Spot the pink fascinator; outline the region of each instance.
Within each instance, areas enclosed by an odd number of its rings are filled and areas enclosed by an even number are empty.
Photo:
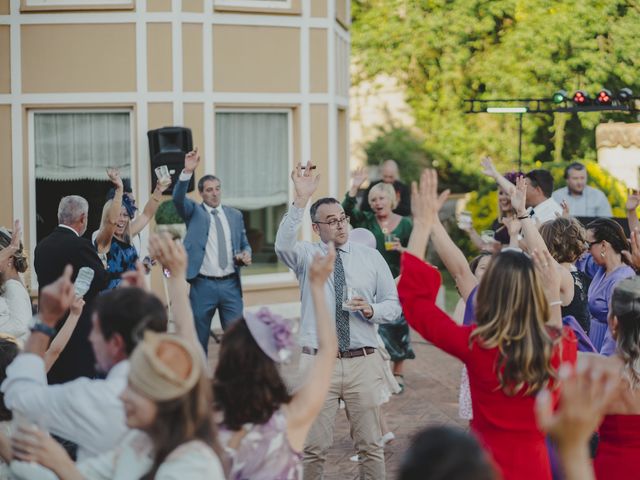
[[[262,307],[256,313],[246,312],[244,317],[248,327],[254,339],[263,352],[272,359],[275,363],[287,363],[290,359],[292,355],[292,348],[295,344],[293,336],[293,325],[291,321],[279,315],[272,313],[267,307]]]

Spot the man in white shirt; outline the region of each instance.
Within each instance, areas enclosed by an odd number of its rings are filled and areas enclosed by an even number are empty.
[[[611,205],[603,192],[597,189],[587,185],[587,171],[584,165],[578,162],[574,162],[567,166],[564,173],[564,177],[567,185],[553,192],[552,198],[560,204],[564,201],[568,204],[570,215],[581,217],[612,217]]]
[[[72,268],[68,265],[62,277],[41,291],[37,321],[22,353],[7,367],[6,378],[1,387],[7,408],[22,415],[56,435],[78,445],[77,459],[81,460],[101,454],[115,447],[127,431],[124,408],[119,396],[126,387],[129,368],[128,358],[145,328],[162,333],[166,331],[167,321],[166,309],[157,297],[138,288],[122,288],[113,290],[98,297],[94,302],[94,309],[91,320],[92,328],[89,339],[95,355],[98,370],[107,374],[105,379],[91,379],[84,377],[62,384],[48,385],[43,357],[51,339],[56,333],[55,327],[70,305],[74,295],[73,285],[70,280]]]
[[[333,241],[337,250],[334,272],[325,285],[326,299],[335,315],[339,349],[330,388],[323,408],[307,437],[304,449],[304,479],[321,479],[326,455],[333,442],[333,427],[339,399],[345,402],[357,451],[361,458],[360,471],[361,478],[385,478],[385,470],[377,396],[381,387],[381,357],[374,352],[377,342],[375,323],[393,322],[401,313],[395,283],[388,266],[378,251],[348,240],[348,220],[339,201],[333,198],[321,198],[312,205],[310,212],[314,232],[320,237],[320,242],[298,241],[298,234],[305,208],[318,185],[318,176],[311,175],[313,165],[309,162],[304,169],[299,163],[291,175],[295,189],[295,199],[281,223],[276,236],[275,249],[278,256],[297,276],[301,291],[300,344],[302,348],[300,372],[306,372],[315,358],[317,343],[313,305],[308,284],[308,270],[315,254],[326,254],[328,242]]]
[[[191,285],[190,300],[199,341],[207,353],[212,317],[218,309],[220,313],[220,318],[223,329],[242,316],[243,306],[240,278],[240,266],[251,265],[251,249],[248,242],[241,212],[234,208],[221,205],[222,189],[220,179],[212,175],[205,175],[198,182],[198,190],[203,202],[198,204],[186,196],[188,185],[200,159],[197,149],[185,155],[185,166],[173,191],[173,200],[177,211],[187,225],[187,231],[184,242],[188,257],[187,279]]]
[[[526,206],[530,208],[530,217],[540,224],[555,219],[562,214],[562,207],[552,198],[553,186],[553,177],[549,171],[541,169],[535,169],[524,175],[527,183]]]

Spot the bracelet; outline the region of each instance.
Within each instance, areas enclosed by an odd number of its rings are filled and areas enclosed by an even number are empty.
[[[31,332],[38,332],[43,334],[46,335],[51,338],[55,337],[57,333],[55,329],[43,323],[39,322],[35,324],[30,328]]]
[[[562,302],[561,300],[557,300],[557,301],[550,302],[549,305],[551,307],[558,305],[562,306]]]
[[[528,214],[524,214],[526,215],[520,216],[515,217],[519,220],[529,219],[530,217],[530,215]]]

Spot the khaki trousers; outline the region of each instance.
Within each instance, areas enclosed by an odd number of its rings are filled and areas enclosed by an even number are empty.
[[[382,443],[378,399],[383,380],[379,354],[374,353],[366,356],[336,360],[329,391],[323,407],[318,417],[312,426],[305,443],[303,460],[304,470],[303,480],[321,480],[327,452],[333,443],[333,429],[340,398],[344,401],[352,438],[355,442],[357,452],[361,458],[359,469],[361,480],[385,480],[384,452]],[[316,357],[302,353],[300,360],[301,378],[305,378],[304,372],[308,370]]]

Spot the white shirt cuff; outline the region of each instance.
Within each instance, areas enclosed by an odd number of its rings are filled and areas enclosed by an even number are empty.
[[[184,170],[180,173],[179,180],[180,181],[186,181],[190,180],[193,174],[191,173],[185,172]]]

